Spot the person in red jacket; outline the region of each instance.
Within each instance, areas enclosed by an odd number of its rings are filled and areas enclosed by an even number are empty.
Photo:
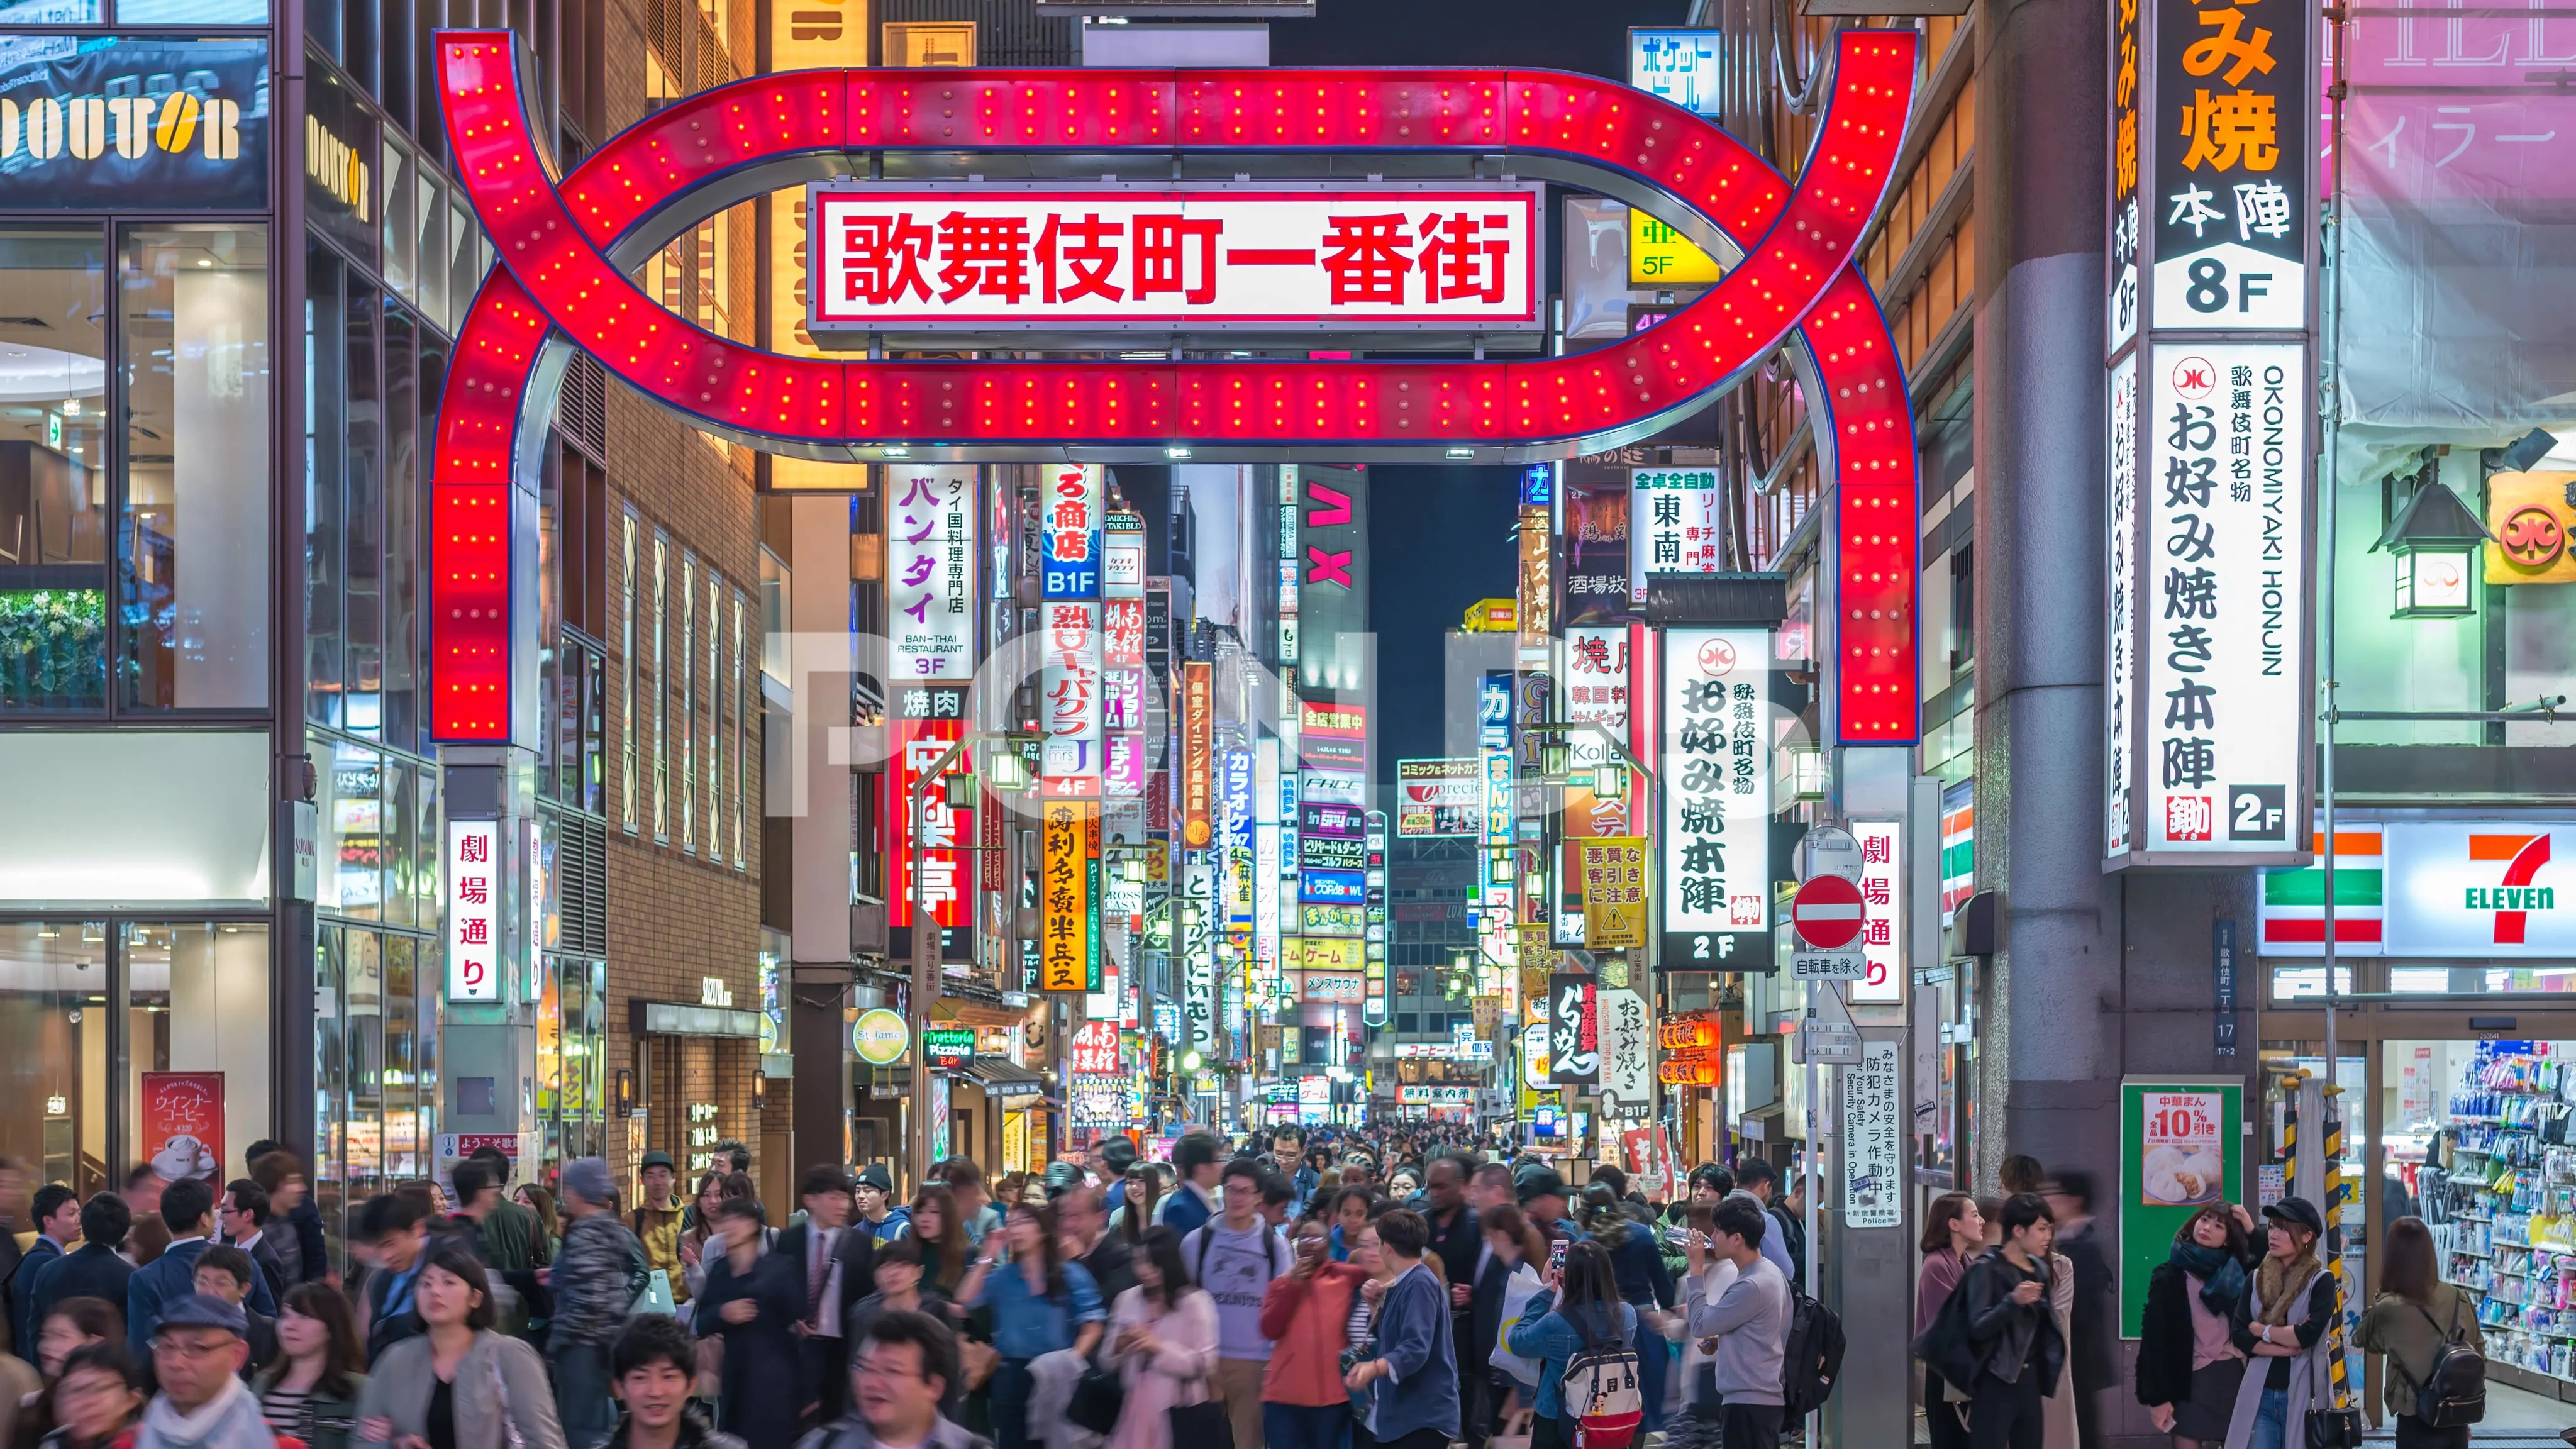
[[[1357,1289],[1369,1274],[1357,1264],[1329,1262],[1324,1224],[1311,1218],[1299,1223],[1292,1244],[1294,1264],[1289,1272],[1273,1280],[1266,1291],[1259,1319],[1260,1334],[1274,1342],[1263,1383],[1263,1428],[1267,1449],[1348,1449],[1352,1419],[1350,1396],[1345,1386],[1341,1355],[1350,1343],[1349,1326]]]

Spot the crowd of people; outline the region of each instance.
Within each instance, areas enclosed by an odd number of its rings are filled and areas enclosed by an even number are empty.
[[[1592,1164],[1577,1189],[1549,1162],[1458,1131],[1407,1125],[1368,1135],[1283,1129],[1239,1145],[1196,1131],[1150,1162],[1124,1137],[996,1183],[965,1158],[937,1164],[903,1203],[887,1165],[810,1167],[781,1223],[754,1188],[748,1152],[728,1143],[686,1196],[671,1158],[646,1152],[631,1206],[601,1158],[565,1163],[550,1192],[491,1149],[350,1210],[345,1281],[297,1153],[264,1141],[229,1183],[136,1171],[118,1193],[0,1185],[0,1325],[1,1449],[688,1449],[1480,1449],[1507,1426],[1537,1449],[1621,1449],[1661,1430],[1670,1449],[1769,1449],[1832,1389],[1840,1327],[1798,1287],[1806,1265],[1800,1208],[1766,1160],[1696,1167],[1667,1202],[1649,1202],[1613,1164]],[[2014,1157],[1994,1198],[1947,1193],[1926,1212],[1913,1341],[1931,1443],[1951,1449],[2091,1449],[2119,1370],[2111,1267],[2092,1216],[2093,1179]],[[2132,1388],[2151,1421],[2181,1449],[2291,1449],[2325,1398],[2333,1293],[2317,1208],[2293,1195],[2262,1209],[2213,1205],[2188,1221],[2149,1280]],[[2467,1429],[2423,1420],[2418,1392],[2446,1352],[2482,1350],[2474,1298],[2438,1278],[2432,1238],[2420,1219],[2389,1227],[2379,1296],[2354,1337],[2388,1360],[2387,1401],[2402,1449],[2458,1449]]]
[[[1702,1167],[1672,1205],[1650,1204],[1607,1164],[1574,1190],[1553,1166],[1458,1130],[1408,1124],[1369,1135],[1282,1130],[1240,1145],[1196,1131],[1155,1162],[1114,1136],[1072,1159],[991,1182],[973,1161],[950,1159],[900,1202],[887,1165],[810,1167],[784,1215],[759,1200],[746,1151],[729,1143],[687,1192],[670,1157],[646,1152],[631,1195],[598,1157],[564,1163],[549,1191],[494,1149],[348,1208],[344,1244],[327,1232],[297,1153],[263,1141],[230,1183],[136,1171],[119,1192],[19,1187],[0,1252],[2,1449],[602,1449],[1227,1449],[1479,1449],[1510,1414],[1538,1449],[1615,1449],[1659,1428],[1757,1449],[1777,1441],[1798,1374],[1787,1359],[1800,1237],[1768,1173]]]

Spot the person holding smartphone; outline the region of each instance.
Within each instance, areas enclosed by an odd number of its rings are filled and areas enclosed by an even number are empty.
[[[1270,1449],[1347,1449],[1352,1418],[1341,1366],[1342,1353],[1351,1346],[1349,1328],[1357,1292],[1368,1270],[1352,1263],[1331,1261],[1323,1222],[1310,1217],[1297,1225],[1291,1245],[1292,1267],[1268,1284],[1260,1311],[1259,1331],[1274,1344],[1263,1377],[1261,1407],[1264,1438]]]

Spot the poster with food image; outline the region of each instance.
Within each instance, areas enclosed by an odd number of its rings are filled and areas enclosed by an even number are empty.
[[[2135,1338],[2141,1333],[2148,1282],[2155,1267],[2164,1262],[2177,1232],[2205,1206],[2248,1202],[2243,1081],[2235,1077],[2165,1077],[2124,1079],[2120,1089],[2119,1215],[2121,1222],[2118,1282],[2122,1336]]]
[[[2203,1090],[2152,1093],[2145,1102],[2142,1127],[2141,1202],[2148,1206],[2198,1206],[2220,1200],[2227,1174],[2218,1133],[2223,1107],[2219,1094]]]
[[[139,1074],[139,1137],[153,1169],[167,1181],[189,1177],[216,1179],[225,1156],[225,1081],[223,1072],[145,1072]]]

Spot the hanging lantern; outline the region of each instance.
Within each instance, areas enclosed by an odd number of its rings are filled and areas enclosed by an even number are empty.
[[[2456,618],[2472,615],[2482,572],[2478,564],[2481,547],[2493,536],[2448,486],[2430,479],[2417,490],[2373,546],[2373,551],[2388,550],[2393,560],[2394,619]]]

